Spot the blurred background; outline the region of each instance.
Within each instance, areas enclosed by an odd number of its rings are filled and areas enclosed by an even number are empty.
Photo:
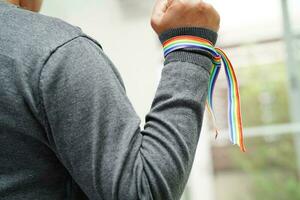
[[[199,143],[196,157],[190,178],[182,198],[186,200],[300,200],[300,67],[300,0],[251,0],[246,1],[236,0],[206,0],[214,5],[220,13],[222,19],[221,28],[217,45],[224,49],[234,65],[240,84],[243,119],[245,130],[247,153],[241,153],[238,148],[229,143],[227,120],[227,84],[222,71],[216,87],[215,98],[215,109],[218,125],[221,129],[220,137],[216,140],[212,131],[211,118],[206,116]],[[82,28],[84,32],[92,36],[102,44],[105,52],[113,61],[118,68],[124,80],[127,89],[127,93],[142,120],[150,108],[160,76],[163,61],[162,50],[155,34],[149,25],[149,21],[154,0],[91,0],[85,1],[63,0],[46,0],[41,13],[57,17]]]

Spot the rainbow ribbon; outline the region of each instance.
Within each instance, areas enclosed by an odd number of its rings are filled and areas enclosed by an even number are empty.
[[[228,85],[228,123],[230,131],[230,139],[232,144],[240,146],[241,151],[245,152],[245,147],[243,137],[242,121],[241,112],[241,108],[239,90],[238,82],[235,74],[234,69],[230,61],[224,52],[219,48],[215,48],[211,42],[205,39],[199,37],[186,35],[174,37],[164,42],[163,45],[164,55],[165,57],[172,52],[183,48],[198,49],[206,53],[211,55],[213,64],[211,71],[208,89],[207,104],[208,110],[212,116],[217,138],[218,132],[213,107],[213,95],[216,81],[218,77],[222,63],[223,62],[224,67]]]

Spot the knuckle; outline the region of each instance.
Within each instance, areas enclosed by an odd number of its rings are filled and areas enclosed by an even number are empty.
[[[188,6],[188,2],[182,0],[178,0],[176,3],[179,8],[186,8]]]
[[[204,3],[204,8],[208,10],[213,10],[213,6],[209,3]]]
[[[206,3],[205,3],[201,1],[197,3],[197,6],[200,11],[203,11],[206,7]]]
[[[193,5],[190,1],[184,0],[176,0],[175,2],[174,0],[173,8],[179,12],[188,11],[186,10],[190,10],[195,7]]]
[[[182,1],[177,1],[176,3],[178,7],[183,8],[187,7],[186,6],[186,2]]]

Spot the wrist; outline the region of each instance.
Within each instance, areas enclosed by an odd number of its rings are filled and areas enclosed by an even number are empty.
[[[182,28],[171,29],[162,33],[159,37],[164,49],[165,60],[165,64],[178,61],[194,63],[203,67],[209,72],[211,68],[211,62],[214,61],[215,53],[214,48],[217,38],[217,33],[213,31],[204,28],[190,27],[184,27]]]
[[[207,40],[214,45],[215,45],[217,40],[218,34],[215,32],[211,30],[205,28],[193,27],[181,27],[183,28],[178,28],[170,29],[166,31],[159,35],[159,38],[162,44],[171,38],[178,36],[186,35],[193,36],[205,39]]]

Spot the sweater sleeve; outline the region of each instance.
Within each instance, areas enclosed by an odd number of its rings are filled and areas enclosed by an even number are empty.
[[[201,128],[209,77],[208,69],[212,64],[209,58],[198,52],[183,52],[186,56],[182,62],[178,56],[163,67],[161,79],[150,111],[146,116],[146,122],[144,128],[140,129],[140,120],[126,95],[120,76],[111,62],[96,43],[85,37],[78,37],[58,48],[50,57],[42,69],[40,80],[40,94],[49,144],[59,159],[82,190],[90,199],[117,200],[146,200],[150,199],[161,200],[179,200],[183,191],[191,169]],[[193,62],[196,57],[197,62]]]

